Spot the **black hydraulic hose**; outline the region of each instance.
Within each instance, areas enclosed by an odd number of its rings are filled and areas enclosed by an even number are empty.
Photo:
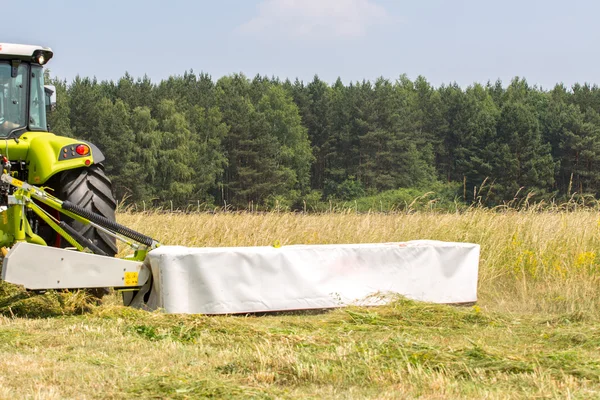
[[[156,241],[149,237],[108,219],[101,215],[92,212],[69,201],[64,201],[62,204],[62,208],[69,211],[86,218],[91,221],[103,227],[119,233],[124,236],[150,247]]]
[[[80,244],[84,247],[86,247],[94,253],[99,255],[108,256],[105,252],[98,247],[89,239],[85,237],[78,232],[64,221],[60,221],[59,226],[64,230],[71,236]],[[115,255],[110,255],[113,256]]]

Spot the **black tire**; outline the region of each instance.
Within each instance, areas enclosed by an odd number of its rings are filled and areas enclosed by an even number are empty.
[[[92,164],[90,167],[66,171],[61,174],[58,188],[57,197],[64,201],[69,201],[94,213],[99,214],[112,221],[116,220],[115,214],[117,203],[113,196],[111,188],[111,182],[106,175],[102,164]],[[115,238],[97,229],[90,225],[86,225],[67,217],[63,216],[64,221],[81,234],[90,240],[109,256],[115,256],[118,250]],[[67,241],[61,238],[61,247],[69,247],[70,245]]]

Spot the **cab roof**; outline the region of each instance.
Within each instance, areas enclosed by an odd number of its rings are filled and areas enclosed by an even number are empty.
[[[40,54],[44,54],[46,63],[53,55],[51,48],[34,45],[30,45],[6,43],[0,43],[0,59],[16,59],[29,62],[34,61],[35,63],[35,57]]]

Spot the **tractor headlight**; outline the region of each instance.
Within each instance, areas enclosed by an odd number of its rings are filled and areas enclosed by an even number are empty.
[[[40,65],[43,65],[49,61],[53,54],[49,51],[41,50],[36,50],[33,54],[32,58],[33,62],[34,62]]]

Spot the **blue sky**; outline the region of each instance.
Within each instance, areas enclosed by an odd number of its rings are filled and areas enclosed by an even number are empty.
[[[77,75],[116,80],[127,71],[135,77],[147,74],[155,81],[192,69],[209,73],[215,78],[235,72],[311,80],[315,74],[332,83],[339,75],[345,83],[382,76],[393,79],[405,72],[411,79],[421,74],[434,84],[457,82],[462,86],[501,78],[506,84],[514,76],[524,76],[530,83],[549,88],[559,81],[569,85],[578,82],[597,83],[600,69],[600,25],[597,21],[600,11],[600,3],[592,1],[514,0],[495,1],[477,0],[243,0],[202,1],[178,0],[28,1],[0,0],[0,11],[3,15],[1,41],[45,45],[53,48],[56,57],[48,65],[54,75],[70,80]],[[20,15],[29,19],[26,25],[19,19]]]

